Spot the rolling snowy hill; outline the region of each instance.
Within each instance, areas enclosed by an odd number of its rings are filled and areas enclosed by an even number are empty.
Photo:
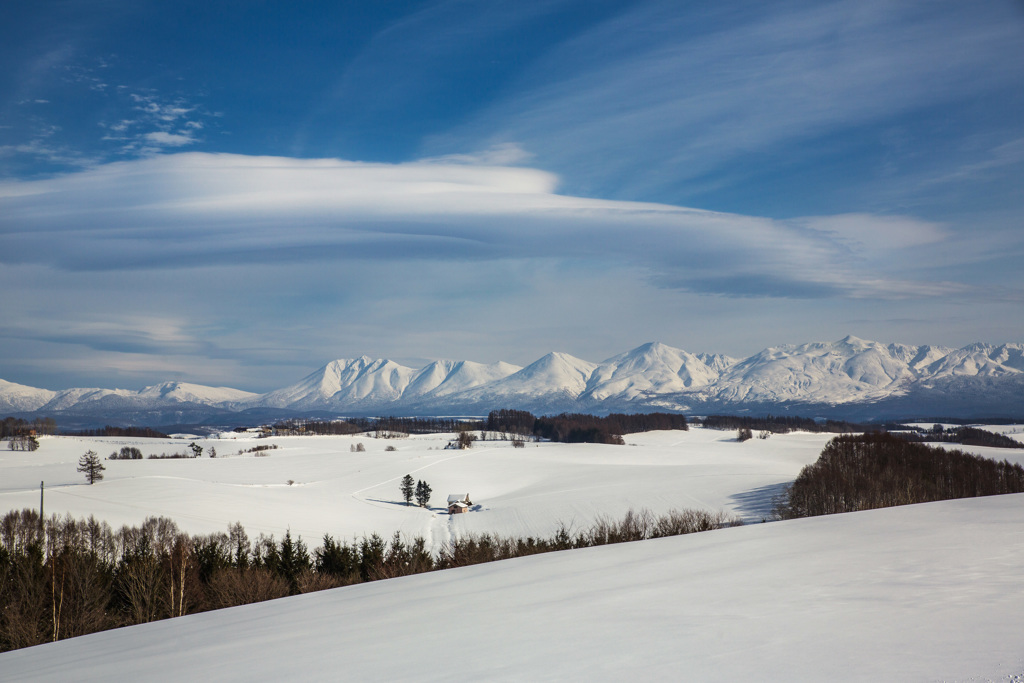
[[[1024,630],[1024,600],[1019,571],[1024,561],[1024,494],[910,506],[721,530],[701,534],[556,553],[371,583],[126,628],[0,654],[0,675],[5,681],[222,680],[536,681],[541,680],[617,681],[626,679],[711,681],[1020,681],[1024,668],[1019,636]]]
[[[126,422],[165,419],[170,424],[213,418],[222,422],[237,411],[278,410],[280,415],[310,413],[344,415],[405,414],[483,414],[494,408],[519,408],[537,413],[578,412],[606,413],[669,410],[701,413],[722,412],[782,413],[867,418],[930,416],[1013,417],[1024,413],[1024,344],[973,344],[961,349],[880,343],[849,336],[841,340],[769,348],[742,360],[718,354],[695,354],[659,343],[649,343],[596,364],[564,353],[550,353],[524,368],[506,363],[481,364],[470,361],[436,361],[416,370],[390,360],[365,357],[332,361],[291,386],[260,395],[229,389],[170,382],[138,391],[99,389],[44,390],[0,381],[0,411],[26,416],[39,415]]]

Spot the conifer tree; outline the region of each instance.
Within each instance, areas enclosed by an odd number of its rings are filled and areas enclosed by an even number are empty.
[[[415,494],[417,503],[422,507],[426,507],[429,503],[430,498],[432,491],[431,487],[424,481],[421,480],[417,482]]]
[[[295,595],[299,593],[298,580],[301,574],[311,568],[312,564],[307,548],[301,537],[293,541],[289,528],[280,544],[278,572],[289,584],[290,594]]]
[[[406,505],[410,505],[415,493],[416,488],[414,479],[412,478],[410,474],[406,474],[401,481],[401,492]]]
[[[84,473],[86,477],[88,484],[92,484],[103,479],[102,471],[105,470],[98,455],[95,451],[89,450],[80,457],[79,464],[77,471]]]

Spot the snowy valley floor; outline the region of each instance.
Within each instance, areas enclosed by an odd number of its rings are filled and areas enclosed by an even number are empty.
[[[216,447],[217,459],[108,461],[103,481],[89,487],[76,469],[80,455],[90,448],[104,457],[126,445],[139,447],[145,455],[186,451],[191,440],[43,437],[39,451],[28,453],[0,450],[0,511],[39,506],[39,481],[46,480],[45,514],[93,515],[114,525],[139,524],[148,515],[169,517],[189,533],[225,532],[229,524],[240,520],[251,537],[263,532],[281,538],[288,529],[315,547],[326,532],[341,540],[376,532],[386,537],[398,530],[408,537],[423,536],[436,550],[453,534],[485,532],[522,536],[551,536],[560,522],[586,528],[600,516],[619,519],[631,508],[663,513],[673,508],[724,509],[756,522],[770,513],[772,495],[795,478],[801,467],[814,461],[831,435],[796,433],[738,443],[734,433],[696,428],[690,430],[626,435],[627,446],[583,444],[533,443],[515,450],[508,441],[485,441],[465,451],[442,450],[452,435],[429,435],[387,440],[363,436],[255,438],[251,435],[224,434],[222,438],[195,440],[206,452]],[[403,505],[398,482],[407,472],[433,486],[432,510]],[[450,493],[468,494],[479,508],[469,514],[449,517],[444,502]],[[280,446],[263,457],[238,452],[271,445]],[[350,452],[353,445],[363,443],[366,452]]]
[[[402,681],[486,680],[899,681],[1019,681],[1024,668],[1024,494],[937,503],[729,529],[693,535],[551,554],[360,585],[97,634],[0,655],[0,678],[6,681],[359,680]]]

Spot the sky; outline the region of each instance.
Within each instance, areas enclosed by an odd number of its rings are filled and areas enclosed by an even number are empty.
[[[1024,341],[1024,7],[1020,0],[883,0],[684,3],[673,0],[418,1],[272,3],[121,0],[12,0],[0,11],[0,379],[50,389],[84,386],[136,389],[171,379],[261,392],[288,385],[333,359],[369,355],[418,367],[436,358],[527,364],[553,350],[597,362],[646,342],[743,357],[770,346],[855,336],[879,341],[953,346]]]

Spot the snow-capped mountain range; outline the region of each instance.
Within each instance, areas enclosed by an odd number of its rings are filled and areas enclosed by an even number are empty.
[[[469,361],[436,361],[416,370],[390,360],[363,358],[334,360],[293,385],[263,394],[168,381],[139,391],[77,388],[57,392],[0,381],[0,414],[61,416],[110,422],[165,424],[196,422],[242,413],[365,415],[478,415],[497,408],[516,408],[541,413],[570,411],[595,413],[668,411],[846,416],[852,418],[932,416],[1024,416],[1024,344],[973,344],[960,349],[876,343],[850,336],[838,341],[773,347],[742,360],[718,354],[695,354],[659,343],[649,343],[596,364],[564,353],[550,353],[524,368],[506,363],[481,364]]]

